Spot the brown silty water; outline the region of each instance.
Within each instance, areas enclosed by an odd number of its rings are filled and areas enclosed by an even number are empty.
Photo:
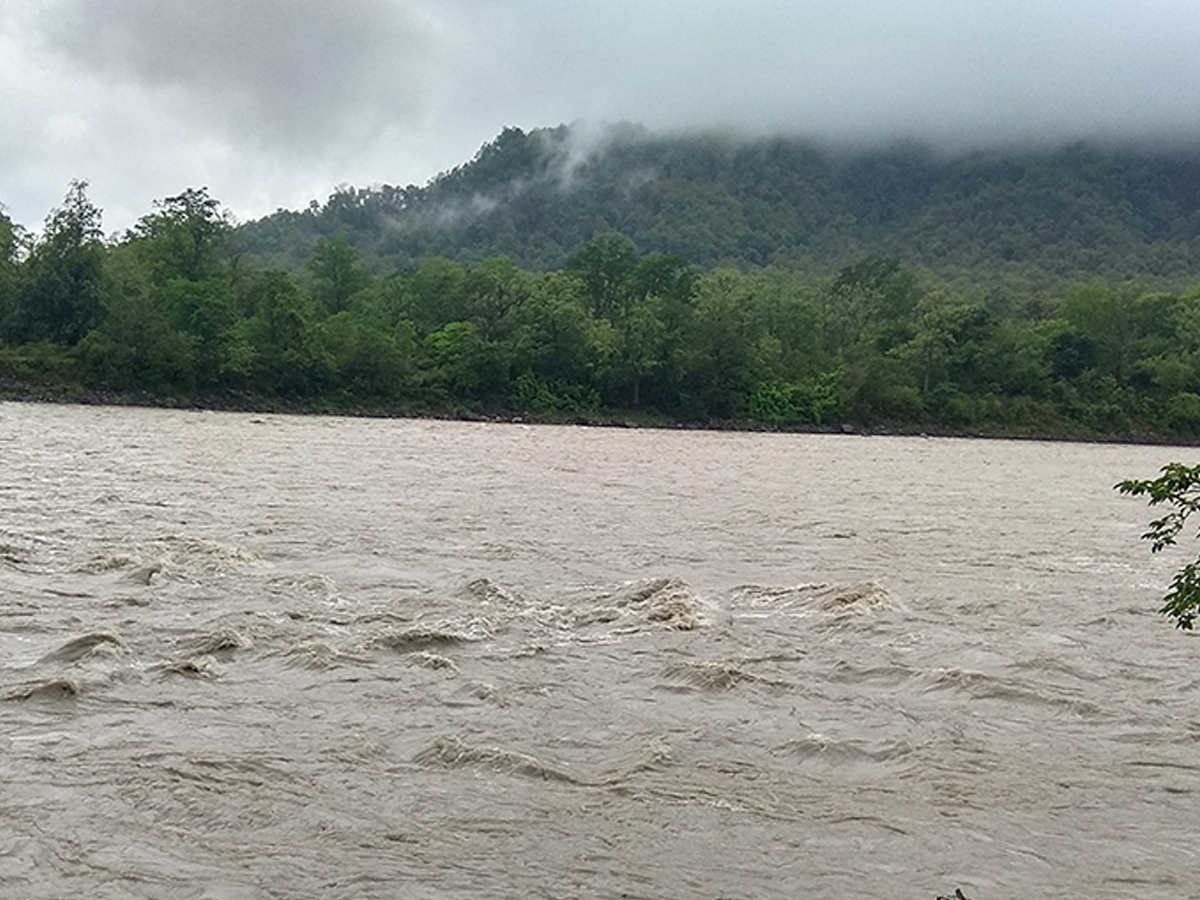
[[[0,404],[0,893],[5,898],[831,898],[843,895],[930,900],[960,884],[972,898],[1200,896],[1200,644],[1154,612],[1165,585],[1190,548],[1156,559],[1138,539],[1149,510],[1111,490],[1117,479],[1148,476],[1189,450],[1108,445],[592,429]]]

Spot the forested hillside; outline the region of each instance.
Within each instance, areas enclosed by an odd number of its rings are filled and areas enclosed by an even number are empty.
[[[1200,437],[1200,266],[1198,157],[1086,148],[942,158],[909,146],[850,157],[833,155],[793,142],[651,137],[633,128],[589,147],[561,129],[527,134],[509,129],[467,164],[422,188],[339,190],[327,203],[242,226],[202,187],[162,199],[129,230],[107,239],[84,184],[75,182],[35,236],[0,215],[0,396],[399,414],[477,415],[786,428],[891,428],[962,433],[1193,441]]]
[[[990,151],[947,157],[912,144],[868,151],[832,151],[793,139],[742,140],[717,136],[656,136],[630,125],[584,136],[566,126],[527,133],[510,128],[480,150],[473,160],[421,187],[339,188],[324,204],[274,215],[240,229],[245,249],[271,265],[300,266],[318,238],[343,238],[381,268],[407,266],[434,255],[469,262],[506,254],[522,267],[542,271],[561,267],[578,247],[603,233],[624,233],[644,253],[679,254],[700,267],[778,265],[830,273],[866,253],[891,256],[952,281],[1002,282],[1030,290],[1071,280],[1136,278],[1175,287],[1200,271],[1200,151],[1175,149],[1158,152],[1078,145],[1055,149]]]

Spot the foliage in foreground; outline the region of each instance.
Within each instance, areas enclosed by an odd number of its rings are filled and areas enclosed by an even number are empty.
[[[1169,513],[1149,523],[1149,529],[1141,538],[1151,541],[1151,551],[1156,553],[1176,543],[1176,539],[1185,526],[1189,517],[1200,508],[1200,465],[1189,467],[1179,463],[1171,463],[1162,468],[1160,477],[1152,480],[1125,480],[1114,486],[1121,493],[1134,496],[1147,496],[1149,505],[1153,507],[1165,504],[1172,508]],[[1183,566],[1175,576],[1166,595],[1160,612],[1174,619],[1178,628],[1191,630],[1200,611],[1200,558]]]

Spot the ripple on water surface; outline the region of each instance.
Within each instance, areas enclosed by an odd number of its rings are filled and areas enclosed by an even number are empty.
[[[1200,786],[1197,644],[1152,613],[1172,565],[1137,546],[1146,511],[1110,491],[1115,480],[1156,471],[1169,449],[875,438],[502,427],[484,424],[299,418],[1,404],[6,514],[0,525],[0,700],[6,768],[2,878],[18,896],[273,897],[827,897],[850,891],[929,898],[959,882],[975,900],[1026,894],[1126,898],[1134,882],[1189,896],[1196,842],[1163,843],[1163,834],[1192,835]]]

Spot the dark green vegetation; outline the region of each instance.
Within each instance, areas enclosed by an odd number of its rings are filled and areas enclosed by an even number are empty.
[[[1200,152],[1147,152],[1074,145],[1052,150],[1013,150],[944,157],[918,145],[899,145],[873,151],[835,152],[802,141],[779,138],[750,141],[712,136],[660,137],[630,125],[588,137],[566,126],[527,133],[508,128],[467,163],[421,187],[345,188],[299,212],[280,212],[242,229],[246,248],[266,262],[291,268],[304,264],[316,238],[343,238],[384,269],[405,268],[435,255],[470,263],[505,254],[523,269],[558,270],[581,245],[606,232],[625,234],[644,253],[678,254],[702,269],[777,265],[791,270],[832,272],[868,254],[898,258],[908,267],[933,270],[943,282],[994,289],[1057,289],[1064,281],[1144,279],[1158,287],[1195,277],[1200,267]]]
[[[1172,510],[1161,518],[1151,522],[1148,531],[1141,537],[1152,542],[1151,548],[1154,553],[1175,544],[1189,517],[1200,508],[1200,466],[1188,467],[1177,462],[1163,467],[1159,478],[1151,480],[1126,480],[1115,486],[1121,493],[1136,496],[1147,496],[1150,507],[1167,504]],[[1187,630],[1193,629],[1196,616],[1200,613],[1200,558],[1185,565],[1175,576],[1160,611],[1175,620],[1177,627]]]
[[[547,419],[674,421],[793,428],[856,426],[989,434],[1192,440],[1200,438],[1200,154],[1127,152],[1084,147],[942,159],[913,146],[841,156],[798,142],[652,137],[635,128],[617,129],[587,153],[568,128],[529,133],[508,129],[467,164],[420,188],[339,189],[326,202],[238,227],[203,189],[166,198],[124,234],[106,240],[84,186],[76,183],[35,240],[0,215],[0,394],[140,402],[418,414],[521,414]]]

